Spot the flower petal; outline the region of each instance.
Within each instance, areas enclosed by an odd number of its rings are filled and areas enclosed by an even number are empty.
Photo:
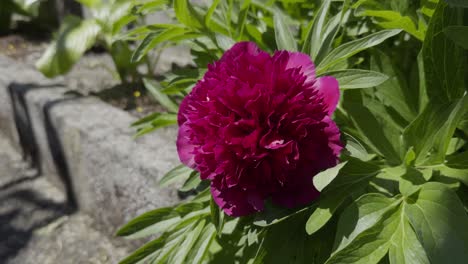
[[[329,76],[325,76],[317,79],[313,87],[320,91],[323,97],[326,108],[328,115],[332,115],[336,108],[340,97],[340,92],[338,82],[334,77]]]

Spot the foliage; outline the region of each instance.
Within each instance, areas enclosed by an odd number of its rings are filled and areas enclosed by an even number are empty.
[[[2,0],[0,3],[0,34],[8,32],[10,28],[13,14],[16,14],[31,18],[38,17],[40,9],[40,5],[47,0],[28,0],[30,1],[22,0]]]
[[[119,230],[118,235],[132,238],[153,235],[157,237],[127,257],[121,263],[445,263],[449,257],[452,263],[465,263],[468,256],[468,153],[468,101],[466,77],[466,37],[458,32],[465,32],[463,1],[392,1],[384,4],[380,1],[266,1],[258,0],[228,1],[214,0],[209,6],[190,5],[187,0],[174,0],[172,4],[177,20],[174,24],[145,25],[125,34],[121,39],[141,40],[132,57],[135,62],[154,48],[165,43],[183,43],[190,46],[197,68],[175,71],[161,81],[146,80],[146,86],[169,112],[150,115],[134,124],[142,135],[165,125],[176,123],[177,102],[186,95],[205,72],[208,64],[219,58],[234,42],[245,40],[255,41],[263,49],[271,51],[278,49],[299,50],[310,55],[315,62],[317,75],[335,75],[340,83],[342,98],[334,118],[342,131],[346,147],[339,165],[322,172],[314,178],[314,185],[321,190],[321,197],[308,207],[292,209],[279,208],[269,205],[265,211],[248,217],[229,218],[212,202],[206,181],[200,181],[197,173],[179,165],[161,180],[162,186],[184,181],[181,192],[195,195],[175,207],[160,208],[137,217]]]
[[[100,0],[77,0],[91,11],[91,18],[85,19],[74,16],[68,16],[63,22],[54,41],[50,45],[41,58],[37,61],[36,66],[42,73],[48,77],[52,77],[67,73],[82,56],[88,50],[95,45],[101,45],[108,51],[112,58],[121,81],[124,83],[139,82],[140,75],[137,70],[137,66],[148,58],[143,56],[137,61],[129,62],[133,52],[131,43],[120,39],[119,37],[122,33],[126,25],[130,23],[137,23],[140,16],[144,14],[145,10],[149,8],[147,1],[143,0],[128,1],[122,0],[112,0],[108,1]],[[157,9],[163,5],[165,1],[160,1],[156,3],[150,3],[152,11]],[[150,73],[153,69],[149,67]]]

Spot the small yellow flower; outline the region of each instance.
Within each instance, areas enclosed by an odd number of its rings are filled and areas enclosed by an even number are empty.
[[[11,44],[9,44],[8,47],[9,50],[13,50],[16,48]]]
[[[141,95],[140,91],[136,91],[132,94],[135,95],[133,96],[137,98],[141,96]]]
[[[137,107],[136,110],[137,112],[141,113],[143,111],[142,107]]]

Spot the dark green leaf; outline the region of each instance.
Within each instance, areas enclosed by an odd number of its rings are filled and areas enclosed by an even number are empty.
[[[466,60],[464,50],[459,47],[442,32],[446,27],[453,26],[457,26],[462,24],[462,10],[448,7],[445,1],[439,1],[437,8],[430,22],[426,35],[422,50],[423,54],[425,75],[426,79],[426,88],[430,101],[444,102],[448,102],[459,99],[465,91],[464,84],[464,78],[466,74],[465,67]]]
[[[455,42],[456,44],[465,49],[468,49],[468,26],[450,26],[446,28],[445,27],[444,32],[448,38]]]

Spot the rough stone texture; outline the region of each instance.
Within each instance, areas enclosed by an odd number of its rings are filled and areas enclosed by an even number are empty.
[[[23,150],[40,169],[41,173],[65,194],[67,202],[71,207],[77,206],[93,218],[97,228],[109,237],[115,234],[116,229],[137,215],[151,209],[175,203],[178,199],[176,191],[169,188],[161,189],[157,187],[157,182],[167,171],[175,166],[178,162],[175,146],[176,128],[164,129],[135,140],[133,136],[136,131],[128,126],[135,121],[134,117],[95,98],[89,97],[77,97],[66,93],[66,89],[51,84],[38,73],[25,65],[12,62],[5,68],[0,67],[0,76],[10,76],[0,79],[0,111],[1,131],[6,131],[9,138],[13,138],[16,133],[13,123],[19,121],[20,141]],[[22,73],[28,81],[39,85],[28,85],[18,84],[11,86],[15,99],[16,117],[12,110],[10,97],[5,85],[13,80],[18,81],[17,76],[12,76],[11,69]],[[0,57],[0,65],[9,60]]]
[[[51,184],[47,182],[47,178],[38,174],[36,170],[29,169],[6,139],[4,135],[0,134],[0,262],[7,264],[29,264],[42,263],[46,264],[59,263],[116,263],[128,253],[125,248],[115,247],[107,237],[92,228],[93,220],[85,214],[73,210],[67,203],[66,196]]]
[[[116,228],[142,212],[159,207],[168,205],[177,201],[176,191],[171,189],[161,189],[156,186],[158,180],[166,172],[177,164],[177,159],[175,147],[175,129],[162,130],[137,140],[133,139],[134,130],[128,126],[135,119],[126,113],[115,109],[93,98],[82,98],[62,102],[51,108],[51,115],[54,128],[64,151],[70,176],[73,180],[73,187],[80,208],[90,213],[101,225],[101,229],[113,234]]]

